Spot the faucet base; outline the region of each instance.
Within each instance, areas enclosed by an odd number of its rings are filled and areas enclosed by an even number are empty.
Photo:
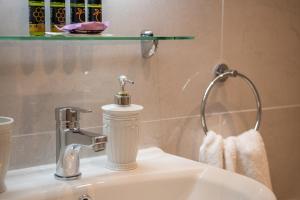
[[[61,176],[57,174],[54,174],[54,177],[58,180],[62,180],[67,181],[76,180],[80,178],[81,177],[81,173],[78,174],[73,176],[69,176],[67,177]]]

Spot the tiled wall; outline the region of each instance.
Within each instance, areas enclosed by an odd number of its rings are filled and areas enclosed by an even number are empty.
[[[137,34],[143,29],[149,28],[159,34],[195,35],[196,39],[192,41],[161,41],[158,54],[149,60],[142,59],[140,55],[140,47],[138,42],[111,42],[107,41],[99,42],[52,42],[0,42],[0,101],[0,115],[15,117],[16,123],[13,139],[13,150],[11,162],[11,169],[19,168],[54,162],[55,157],[54,108],[63,105],[72,105],[92,109],[93,113],[82,116],[82,126],[96,131],[101,129],[101,106],[112,102],[114,93],[118,90],[116,77],[121,74],[126,74],[136,82],[135,86],[129,89],[132,94],[134,102],[146,106],[142,118],[143,146],[157,145],[168,152],[194,159],[198,158],[198,150],[203,138],[199,117],[200,101],[204,91],[211,79],[213,66],[220,62],[225,62],[230,66],[248,75],[258,87],[263,103],[263,119],[261,132],[265,141],[269,158],[274,190],[279,200],[299,199],[300,176],[298,172],[300,165],[300,126],[298,122],[300,118],[300,63],[299,59],[300,45],[300,0],[184,0],[130,0],[126,1],[114,0],[104,1],[104,18],[111,22],[110,33]],[[215,88],[209,99],[208,110],[208,127],[224,135],[237,134],[252,127],[255,119],[255,103],[246,85],[237,78]],[[0,0],[0,18],[9,20],[3,20],[0,30],[0,34],[15,34],[27,32],[26,22],[27,16],[26,1],[12,0],[8,2]],[[13,11],[19,14],[12,15]]]

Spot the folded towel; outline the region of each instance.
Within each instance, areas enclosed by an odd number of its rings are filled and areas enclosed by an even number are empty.
[[[250,130],[236,137],[236,141],[237,153],[237,173],[243,174],[256,180],[264,184],[272,190],[268,161],[264,143],[260,133],[255,130]]]
[[[202,162],[209,164],[216,167],[223,168],[223,140],[222,136],[218,135],[214,132],[212,131],[208,131],[207,135],[204,140],[202,146],[201,144],[199,155],[199,161]]]
[[[244,175],[254,179],[264,184],[271,189],[272,189],[268,162],[265,147],[260,133],[254,130],[249,130],[236,137],[229,137],[225,139],[213,132],[209,131],[202,144],[200,148],[199,157],[199,161],[221,168]]]
[[[237,152],[236,141],[236,137],[229,137],[225,139],[224,140],[224,169],[234,172],[238,171],[237,170]]]

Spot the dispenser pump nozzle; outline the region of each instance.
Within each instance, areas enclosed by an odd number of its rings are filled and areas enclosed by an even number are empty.
[[[126,75],[120,75],[118,79],[120,84],[121,90],[121,91],[116,94],[114,100],[115,98],[115,104],[125,106],[127,106],[131,104],[131,97],[125,89],[125,87],[127,83],[132,84],[134,84],[134,81],[129,80]]]

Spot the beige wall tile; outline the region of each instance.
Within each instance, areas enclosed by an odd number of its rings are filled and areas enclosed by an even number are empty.
[[[140,143],[139,148],[151,147],[152,146],[161,147],[162,145],[162,137],[161,132],[160,121],[151,121],[149,122],[143,122],[141,123],[140,138]]]
[[[300,84],[300,72],[299,68],[300,62],[298,58],[300,49],[300,39],[299,35],[300,29],[300,13],[295,11],[300,8],[300,1],[260,0],[248,0],[244,1],[234,0],[225,0],[224,27],[224,60],[233,68],[235,68],[248,75],[254,82],[257,86],[261,94],[263,100],[264,106],[272,106],[292,104],[299,104],[300,100],[300,95],[298,87]],[[226,105],[231,104],[231,108],[242,100],[236,95],[246,96],[243,89],[238,91]],[[243,99],[245,108],[250,107],[251,100]],[[231,85],[226,85],[228,91],[230,91]]]
[[[12,139],[12,146],[10,164],[10,169],[14,169],[23,168],[50,163],[55,163],[55,134],[52,132],[46,132],[35,135],[15,136]]]
[[[185,17],[191,22],[184,25],[185,29],[190,31],[196,36],[195,40],[188,42],[173,42],[161,47],[158,56],[160,66],[159,71],[160,91],[159,89],[161,117],[166,118],[178,116],[198,115],[202,96],[205,88],[206,88],[212,78],[212,69],[214,65],[218,63],[220,54],[220,39],[221,31],[220,27],[221,23],[221,1],[214,0],[212,1],[199,1],[199,4],[194,6],[191,3],[188,9],[189,13]],[[186,0],[183,4],[187,5]]]
[[[265,143],[267,149],[271,172],[272,177],[273,187],[278,199],[298,199],[300,196],[299,187],[300,189],[300,174],[297,172],[300,168],[300,147],[299,143],[300,139],[300,126],[299,122],[300,118],[300,106],[295,108],[283,109],[265,111],[261,130]]]
[[[190,117],[170,119],[162,120],[161,125],[162,149],[170,153],[179,155],[194,160],[198,160],[199,152],[199,148],[205,135],[202,129],[200,117],[196,116],[194,117]],[[219,131],[219,116],[206,116],[207,125],[210,130]]]
[[[220,117],[220,134],[224,136],[224,137],[234,135],[238,135],[250,129],[254,129],[256,121],[256,111],[252,111],[254,112],[247,112],[229,113],[221,114]],[[264,118],[264,110],[263,113],[262,118]]]

